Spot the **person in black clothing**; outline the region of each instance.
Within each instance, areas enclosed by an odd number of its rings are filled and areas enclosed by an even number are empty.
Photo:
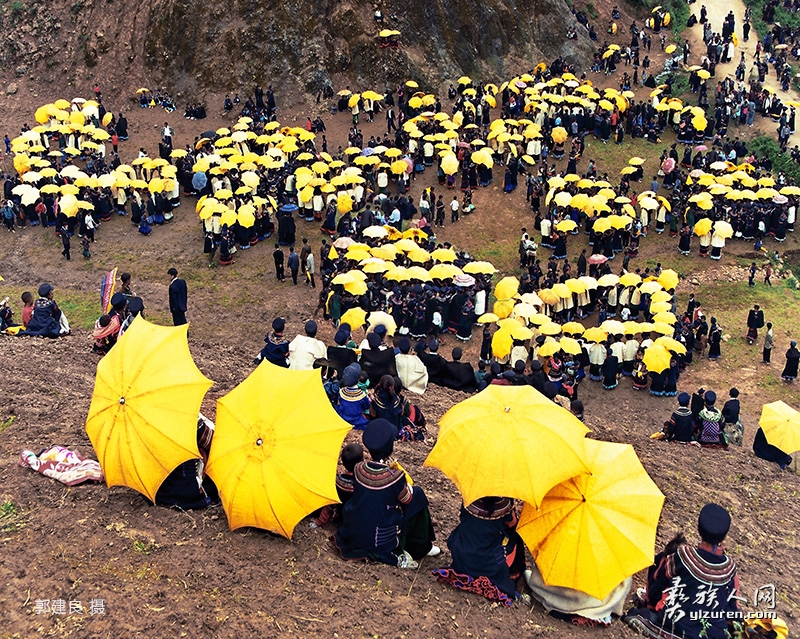
[[[428,374],[428,380],[430,384],[444,385],[444,382],[447,369],[447,362],[442,356],[438,354],[438,344],[437,340],[431,340],[430,344],[426,345],[423,339],[416,345],[415,349],[420,359],[426,367]],[[426,348],[430,349],[430,353],[425,352]]]
[[[667,441],[689,442],[693,440],[694,420],[691,409],[689,409],[690,397],[688,393],[682,392],[678,397],[679,406],[673,413],[669,421],[665,422],[664,429]]]
[[[729,392],[730,399],[723,405],[722,414],[725,426],[725,431],[728,436],[729,443],[733,443],[741,446],[744,432],[744,428],[740,420],[740,410],[739,391],[734,387]]]
[[[746,338],[749,345],[751,345],[757,340],[758,336],[757,330],[764,327],[764,313],[757,303],[752,310],[749,311],[747,321],[747,327],[748,329]]]
[[[284,258],[284,254],[280,247],[280,244],[275,244],[275,250],[273,253],[273,258],[275,266],[276,279],[281,282],[285,282]]]
[[[169,303],[174,325],[177,326],[187,324],[185,313],[187,309],[187,286],[185,280],[177,278],[178,271],[173,267],[168,270],[168,274],[171,278],[169,289]]]
[[[300,263],[299,257],[295,251],[294,246],[290,247],[290,254],[287,260],[287,264],[290,270],[293,282],[293,285],[297,285],[298,274]]]
[[[477,384],[474,370],[471,364],[466,362],[462,362],[463,350],[459,347],[455,347],[452,351],[452,361],[447,362],[444,376],[443,385],[449,388],[466,392],[474,392],[477,388]]]
[[[63,247],[62,254],[66,259],[67,261],[71,260],[70,252],[70,248],[71,244],[68,227],[65,225],[59,229],[59,233],[61,237]]]
[[[756,456],[765,460],[775,462],[784,470],[793,461],[792,457],[773,445],[769,444],[761,427],[759,427],[755,436],[753,446],[753,450]]]
[[[587,268],[586,249],[582,249],[582,251],[578,259],[577,266],[577,276],[580,277],[586,275]]]

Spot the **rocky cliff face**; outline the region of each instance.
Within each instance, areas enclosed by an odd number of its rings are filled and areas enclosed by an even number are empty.
[[[332,78],[347,78],[360,85],[414,78],[431,88],[438,85],[441,78],[455,78],[463,73],[493,78],[528,69],[537,62],[563,55],[574,62],[585,63],[591,50],[588,41],[567,41],[564,34],[572,19],[564,0],[411,0],[404,3],[394,0],[382,5],[386,27],[402,31],[400,49],[381,49],[373,16],[375,5],[361,0],[228,0],[224,2],[197,0],[6,0],[2,5],[2,66],[7,75],[64,85],[82,85],[96,80],[108,88],[142,83],[166,86],[189,95],[204,91],[221,92],[291,78],[303,91],[315,92]]]

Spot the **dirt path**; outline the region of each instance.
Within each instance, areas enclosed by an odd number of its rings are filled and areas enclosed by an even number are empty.
[[[748,42],[744,42],[742,29],[746,6],[742,0],[730,0],[726,2],[706,2],[707,15],[714,31],[720,33],[724,19],[731,10],[736,17],[735,32],[740,41],[731,62],[717,64],[715,80],[719,81],[727,76],[734,77],[741,53],[744,50],[747,63],[746,78],[753,63],[756,46],[763,34],[756,33],[755,28],[751,29]],[[684,32],[684,37],[690,42],[691,52],[689,59],[690,64],[698,64],[706,49],[703,38],[703,26],[699,23]],[[783,92],[774,69],[771,64],[764,86],[779,96],[782,102],[798,100],[798,92],[792,89]],[[777,138],[776,125],[770,118],[757,117],[753,127],[758,132]],[[800,130],[790,137],[789,146],[800,144]],[[699,3],[695,3],[693,12],[699,17]]]

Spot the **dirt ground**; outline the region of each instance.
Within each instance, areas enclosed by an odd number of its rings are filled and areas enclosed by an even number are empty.
[[[88,326],[78,326],[70,336],[54,341],[0,338],[4,389],[0,401],[0,500],[12,500],[20,509],[17,524],[0,532],[0,638],[44,636],[75,637],[407,637],[411,639],[506,636],[510,632],[559,638],[591,636],[630,637],[634,634],[619,622],[604,632],[575,628],[548,616],[539,605],[506,609],[434,582],[428,570],[448,565],[445,539],[457,522],[460,499],[456,488],[439,471],[422,466],[432,444],[398,443],[395,454],[429,496],[442,556],[424,560],[418,571],[400,571],[387,566],[346,563],[332,552],[326,540],[333,530],[309,529],[307,520],[298,525],[292,542],[252,528],[230,532],[222,509],[191,513],[152,507],[130,489],[90,485],[68,488],[16,465],[20,451],[62,444],[93,456],[84,426],[92,392],[97,357],[91,354]],[[296,334],[315,309],[317,291],[274,282],[269,242],[238,253],[234,266],[207,268],[193,202],[187,198],[172,223],[143,238],[125,217],[102,224],[89,263],[78,255],[65,264],[56,236],[37,227],[0,234],[0,293],[34,289],[43,280],[56,285],[55,296],[96,297],[102,273],[116,266],[134,273],[133,289],[143,297],[151,320],[168,323],[166,268],[174,264],[189,283],[190,348],[201,371],[215,382],[202,407],[213,418],[215,402],[251,372],[253,358],[273,317],[287,317],[287,335]],[[712,386],[722,398],[734,383],[742,393],[746,437],[744,447],[712,452],[650,440],[673,409],[673,401],[635,392],[626,381],[611,393],[588,381],[580,389],[592,438],[631,443],[666,499],[658,534],[659,547],[681,530],[696,541],[696,513],[708,500],[722,503],[734,516],[726,548],[738,562],[744,596],[763,584],[774,584],[778,594],[777,611],[794,628],[799,610],[798,476],[755,458],[750,447],[765,394],[759,356],[750,354],[732,364],[698,361],[680,378],[680,391]],[[521,190],[503,196],[499,167],[493,185],[476,193],[477,213],[442,231],[441,238],[486,257],[511,274],[519,228],[532,221]],[[732,243],[722,264],[707,264],[695,257],[676,262],[674,239],[652,235],[644,241],[636,265],[677,262],[699,278],[696,286],[684,281],[679,290],[681,307],[692,290],[710,297],[719,272],[736,268],[750,246]],[[131,159],[140,145],[153,151],[164,119],[169,121],[181,146],[202,131],[230,123],[216,114],[202,123],[139,108],[130,111],[131,139],[123,148],[124,159]],[[419,401],[435,436],[437,419],[464,395],[432,387]],[[35,614],[36,601],[61,599],[88,608],[91,600],[104,600],[104,614]],[[773,377],[797,317],[784,318],[770,373]],[[327,118],[332,148],[346,139],[347,116]],[[321,237],[315,225],[298,222],[298,236],[307,235],[317,249]],[[304,123],[304,108],[284,109],[286,124]],[[781,386],[769,392],[797,404],[797,390]],[[363,125],[366,136],[383,131],[383,121]],[[467,345],[465,359],[477,360],[478,339]],[[416,198],[433,177],[429,172],[411,191]],[[582,234],[570,243],[571,258],[586,243]],[[332,341],[332,327],[319,320],[322,340]],[[730,314],[732,341],[742,340]],[[798,248],[796,237],[780,249]],[[643,574],[635,576],[634,587],[643,585]],[[24,121],[19,110],[11,123]],[[443,346],[447,356],[455,339]],[[751,302],[743,299],[740,316]]]

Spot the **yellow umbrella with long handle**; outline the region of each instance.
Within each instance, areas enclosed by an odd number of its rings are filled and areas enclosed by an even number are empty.
[[[94,448],[109,487],[119,485],[128,486],[155,501],[156,492],[168,475],[182,463],[200,457],[196,439],[198,413],[204,396],[213,383],[199,371],[190,354],[187,339],[188,325],[173,327],[156,326],[139,316],[98,365],[94,390],[86,424],[86,430]]]
[[[291,538],[294,528],[302,518],[324,506],[338,501],[335,482],[339,454],[343,440],[350,427],[333,409],[323,388],[318,371],[293,371],[263,361],[244,381],[217,402],[216,429],[206,471],[216,483],[231,529],[247,526],[258,527]]]

